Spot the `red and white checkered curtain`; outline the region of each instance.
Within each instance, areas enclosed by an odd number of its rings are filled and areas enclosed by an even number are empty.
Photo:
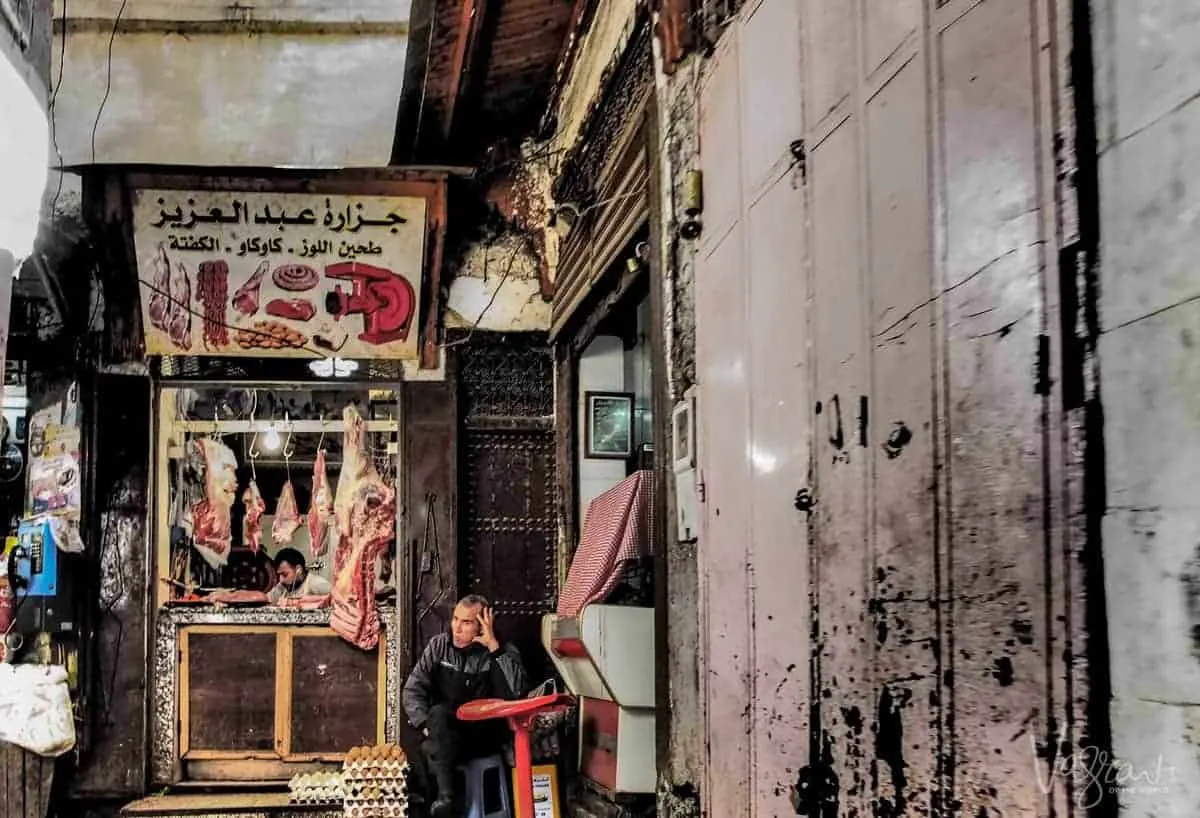
[[[573,559],[565,587],[559,598],[557,613],[563,616],[576,616],[584,606],[605,599],[618,584],[627,563],[653,553],[655,491],[653,473],[643,470],[633,474],[592,501],[586,516],[580,544]]]

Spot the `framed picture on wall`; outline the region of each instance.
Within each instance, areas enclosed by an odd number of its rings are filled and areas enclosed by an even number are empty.
[[[634,397],[633,393],[613,392],[585,392],[585,457],[591,459],[627,459],[632,456],[634,447]]]

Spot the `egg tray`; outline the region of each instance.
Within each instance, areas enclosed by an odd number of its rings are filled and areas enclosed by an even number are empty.
[[[407,818],[408,814],[407,804],[396,805],[378,804],[344,804],[343,809],[343,815],[347,818]]]
[[[405,761],[355,761],[343,763],[342,771],[343,777],[391,777],[405,775],[410,765]]]
[[[373,787],[369,789],[353,789],[342,795],[342,800],[351,801],[374,801],[390,799],[408,800],[408,791],[397,787],[396,789]]]
[[[370,787],[386,787],[391,788],[407,786],[407,777],[403,775],[396,776],[363,778],[349,777],[345,778],[342,785],[344,789]]]
[[[289,804],[293,805],[309,807],[309,806],[320,807],[334,807],[344,805],[344,799],[338,797],[318,798],[293,795],[289,797]]]

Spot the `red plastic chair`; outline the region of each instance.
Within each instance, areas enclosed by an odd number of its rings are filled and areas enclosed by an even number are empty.
[[[533,798],[531,732],[534,720],[540,715],[566,710],[574,704],[574,697],[566,694],[554,693],[546,695],[516,700],[494,699],[481,699],[466,703],[457,710],[457,717],[463,721],[479,721],[504,717],[514,733],[514,746],[518,786],[515,795],[517,806],[517,818],[534,818]]]

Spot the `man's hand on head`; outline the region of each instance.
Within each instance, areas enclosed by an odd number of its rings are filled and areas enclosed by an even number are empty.
[[[480,625],[480,633],[473,641],[486,647],[490,652],[494,653],[500,649],[500,645],[494,634],[494,612],[489,608],[481,608],[478,620]]]

